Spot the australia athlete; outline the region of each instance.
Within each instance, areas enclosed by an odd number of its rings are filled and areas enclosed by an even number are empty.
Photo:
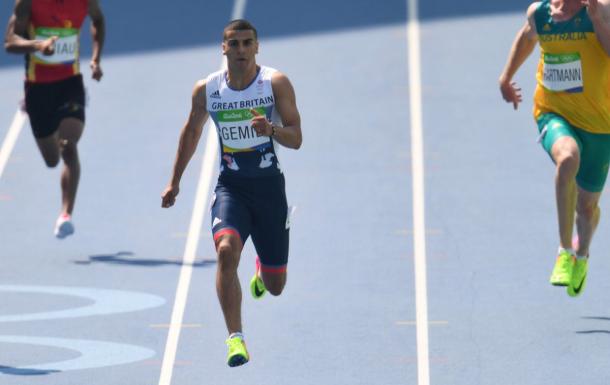
[[[77,148],[77,144],[84,130],[85,114],[85,93],[79,65],[79,33],[84,20],[88,14],[92,20],[91,31],[93,42],[93,50],[90,65],[93,79],[99,81],[103,75],[100,64],[105,32],[104,17],[97,0],[16,0],[13,13],[9,20],[5,38],[5,48],[8,53],[25,54],[26,68],[25,93],[25,106],[37,145],[48,167],[55,167],[62,158],[64,165],[60,183],[62,194],[62,208],[55,225],[54,233],[57,238],[64,238],[74,232],[74,226],[71,218],[74,207],[80,175],[80,165]]]
[[[210,115],[216,126],[221,150],[220,171],[211,209],[212,228],[218,260],[216,288],[228,331],[228,366],[238,366],[248,362],[249,356],[244,341],[241,317],[241,289],[237,269],[244,244],[250,235],[258,255],[254,276],[250,283],[251,294],[258,299],[267,291],[274,295],[280,295],[285,285],[289,244],[289,216],[285,190],[285,181],[276,153],[278,144],[298,150],[302,141],[300,119],[293,88],[288,78],[277,70],[256,64],[255,56],[258,52],[257,30],[247,20],[233,20],[224,29],[222,48],[227,60],[227,69],[210,74],[207,78],[196,83],[193,91],[191,112],[181,132],[171,180],[162,194],[162,207],[171,207],[178,195],[180,179],[195,150],[201,135],[204,123]]]
[[[599,200],[607,178],[610,156],[610,0],[545,0],[530,4],[527,13],[527,19],[516,37],[504,70],[499,80],[502,97],[516,108],[522,100],[520,90],[512,80],[514,74],[538,44],[540,48],[537,76],[537,85],[534,97],[534,117],[538,126],[540,142],[555,164],[555,196],[558,220],[559,247],[555,264],[550,279],[552,285],[566,287],[569,296],[579,296],[585,287],[588,267],[589,246],[600,219]],[[571,238],[576,223],[576,238]]]

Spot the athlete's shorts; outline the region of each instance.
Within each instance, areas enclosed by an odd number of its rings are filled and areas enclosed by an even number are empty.
[[[251,178],[220,176],[216,187],[211,209],[212,230],[215,241],[224,234],[231,233],[239,236],[243,245],[250,235],[260,260],[262,272],[279,273],[286,271],[289,246],[289,216],[285,190],[285,177],[281,174],[276,176]]]
[[[58,128],[61,121],[65,118],[71,117],[81,120],[84,124],[85,118],[85,94],[82,76],[80,74],[60,81],[48,83],[37,83],[25,82],[25,105],[35,138],[43,138],[52,135]]]
[[[602,192],[607,177],[610,160],[610,134],[595,134],[573,126],[565,119],[559,115],[552,113],[545,113],[540,116],[537,121],[543,147],[552,159],[551,151],[553,144],[561,137],[568,136],[574,139],[578,145],[580,152],[580,164],[576,179],[577,184],[583,189],[590,192]]]

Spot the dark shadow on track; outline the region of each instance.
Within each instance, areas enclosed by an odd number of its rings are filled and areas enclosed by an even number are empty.
[[[592,330],[585,330],[577,331],[574,333],[579,334],[610,334],[610,330],[596,329]],[[610,321],[610,317],[596,316],[584,316],[580,318],[582,319],[589,320]]]
[[[180,260],[141,259],[139,258],[135,258],[135,253],[126,251],[121,251],[114,254],[93,255],[88,257],[88,260],[84,260],[74,261],[75,264],[82,265],[89,265],[95,263],[103,263],[119,265],[126,265],[146,267],[171,266],[181,266],[185,264]],[[204,259],[189,265],[197,268],[208,267],[216,264],[216,260]]]
[[[178,3],[156,0],[102,1],[102,5],[106,18],[107,32],[104,55],[141,53],[147,51],[173,49],[183,47],[218,44],[220,50],[222,30],[230,16],[233,1],[204,2],[197,0],[183,0]],[[314,0],[284,3],[273,0],[248,1],[245,17],[253,22],[262,38],[267,38],[360,28],[403,22],[407,21],[407,0],[349,0]],[[527,6],[532,1],[520,0],[466,0],[458,2],[447,0],[419,0],[419,18],[424,21],[438,19],[521,11],[525,13]],[[82,70],[86,72],[91,49],[88,22],[83,28],[81,43],[83,55]],[[23,65],[22,55],[0,54],[0,67],[12,65]],[[0,25],[3,32],[13,7],[13,2],[4,2],[0,8]],[[175,63],[179,72],[179,59]],[[473,31],[473,33],[485,33],[485,31]]]
[[[10,375],[29,376],[42,375],[46,375],[61,372],[60,370],[40,370],[36,369],[18,368],[8,366],[4,366],[0,365],[0,373]]]
[[[585,316],[580,318],[583,318],[581,319],[597,320],[610,321],[610,317],[594,316]]]

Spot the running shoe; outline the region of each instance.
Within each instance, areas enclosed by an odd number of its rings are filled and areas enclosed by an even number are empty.
[[[75,230],[69,214],[64,214],[66,213],[60,215],[56,222],[54,232],[55,236],[59,239],[63,239],[70,235],[74,233]]]
[[[567,288],[567,292],[569,296],[574,297],[579,296],[585,288],[588,268],[588,257],[586,258],[577,258],[574,265],[570,282]]]
[[[250,282],[250,287],[251,293],[253,298],[258,299],[262,298],[266,292],[266,289],[263,281],[260,275],[261,264],[258,255],[256,261],[255,273]]]
[[[236,336],[227,339],[226,342],[228,349],[227,363],[229,367],[234,367],[242,365],[249,361],[249,355],[247,351],[245,343],[242,337]]]
[[[550,278],[550,283],[555,286],[568,286],[570,282],[571,277],[574,264],[575,257],[568,251],[564,249],[560,251],[555,264],[552,274]]]

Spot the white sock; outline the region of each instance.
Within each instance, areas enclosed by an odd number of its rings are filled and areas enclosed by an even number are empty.
[[[241,338],[239,339],[244,340],[244,337],[242,333],[240,332],[234,332],[229,335],[229,339],[236,338]]]
[[[558,252],[558,254],[562,252],[562,251],[566,251],[567,252],[571,255],[575,255],[576,254],[574,250],[571,248],[565,248],[559,247]]]
[[[584,256],[578,255],[575,257],[580,260],[585,259],[589,258],[588,257],[588,255]]]

